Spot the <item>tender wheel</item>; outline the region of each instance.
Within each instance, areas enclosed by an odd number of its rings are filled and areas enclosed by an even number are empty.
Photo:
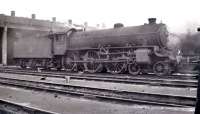
[[[156,63],[155,63],[153,67],[153,70],[156,75],[160,76],[167,75],[168,74],[170,70],[169,66],[167,62],[160,61]]]
[[[53,66],[53,64],[51,60],[46,60],[45,62],[44,69],[48,70],[52,70],[51,69]]]
[[[74,63],[75,59],[75,54],[74,53],[70,53],[66,55],[64,59],[64,66],[67,72],[68,70],[69,72],[74,70],[74,69],[76,65],[75,61]]]
[[[31,69],[35,70],[36,68],[37,70],[37,62],[39,61],[33,60],[30,62],[30,65]]]
[[[88,73],[92,73],[101,72],[103,68],[103,67],[101,63],[97,62],[98,58],[99,60],[100,58],[99,54],[95,51],[89,51],[85,54],[84,59],[84,63],[85,61],[84,66],[85,71],[90,72]]]
[[[62,69],[62,65],[61,60],[60,58],[55,58],[54,63],[54,68],[58,69],[56,70],[59,71]]]
[[[20,60],[19,62],[20,66],[22,69],[26,69],[28,66],[28,60]]]
[[[126,69],[126,63],[122,62],[114,62],[112,63],[107,63],[106,66],[107,72],[110,72],[112,74],[118,74],[124,72]]]
[[[26,66],[26,61],[22,60],[20,62],[20,67],[24,69],[28,66]]]
[[[137,64],[133,63],[134,64],[129,64],[128,66],[128,70],[130,74],[134,75],[138,75],[139,74],[141,70],[139,66]]]

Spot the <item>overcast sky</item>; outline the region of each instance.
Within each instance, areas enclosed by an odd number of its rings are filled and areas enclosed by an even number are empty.
[[[200,0],[2,0],[1,3],[0,13],[10,15],[11,10],[16,10],[16,16],[25,17],[30,17],[32,13],[35,13],[37,19],[51,20],[52,17],[56,17],[58,21],[65,22],[69,19],[73,19],[73,23],[81,24],[87,21],[89,25],[95,26],[96,24],[100,24],[105,23],[107,27],[112,27],[113,24],[119,22],[123,23],[126,26],[139,25],[147,23],[147,18],[152,17],[156,17],[158,22],[162,22],[166,24],[169,28],[171,32],[185,32],[189,27],[193,31],[195,31],[197,26],[200,26]]]

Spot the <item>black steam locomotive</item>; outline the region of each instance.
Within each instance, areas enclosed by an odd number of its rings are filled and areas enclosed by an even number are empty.
[[[15,49],[15,53],[17,53],[15,57],[16,62],[23,68],[29,67],[33,68],[36,67],[51,68],[64,69],[67,71],[78,71],[82,70],[91,73],[95,73],[103,71],[101,70],[114,74],[123,73],[128,72],[133,75],[136,75],[140,73],[146,73],[153,72],[158,75],[164,75],[169,74],[173,72],[177,65],[175,57],[167,47],[168,37],[168,32],[165,25],[161,23],[157,24],[155,18],[149,18],[149,23],[143,25],[131,27],[123,27],[122,24],[115,25],[114,29],[110,29],[91,31],[78,31],[75,29],[71,29],[65,32],[50,33],[47,38],[29,39],[30,44],[17,43]],[[35,40],[38,43],[34,43]]]

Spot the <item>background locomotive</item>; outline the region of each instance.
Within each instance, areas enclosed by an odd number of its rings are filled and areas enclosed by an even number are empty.
[[[43,67],[48,68],[55,67],[58,69],[63,69],[63,68],[67,71],[76,71],[83,70],[92,73],[100,72],[106,68],[106,71],[114,74],[126,72],[127,71],[131,74],[136,75],[142,72],[143,73],[153,72],[159,75],[164,75],[169,74],[175,69],[177,64],[175,57],[171,53],[167,47],[168,37],[168,32],[165,25],[161,23],[157,24],[155,18],[149,18],[149,23],[143,25],[131,27],[123,27],[122,24],[116,24],[114,28],[110,29],[91,31],[78,31],[75,29],[71,29],[66,32],[51,33],[45,38],[38,38],[18,39],[15,43],[14,54],[15,60],[22,68],[29,67]]]

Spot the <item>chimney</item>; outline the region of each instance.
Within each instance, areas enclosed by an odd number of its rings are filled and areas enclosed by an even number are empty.
[[[32,14],[31,17],[32,19],[36,19],[36,15],[34,14]]]
[[[114,26],[114,28],[120,28],[125,26],[121,23],[115,23]]]
[[[15,17],[15,11],[11,11],[11,16],[14,17]]]
[[[56,22],[56,17],[52,17],[52,21],[55,22]]]
[[[156,18],[150,18],[148,19],[149,23],[150,24],[156,24]]]
[[[72,25],[72,20],[70,18],[68,21],[68,25],[72,26],[70,25]]]

